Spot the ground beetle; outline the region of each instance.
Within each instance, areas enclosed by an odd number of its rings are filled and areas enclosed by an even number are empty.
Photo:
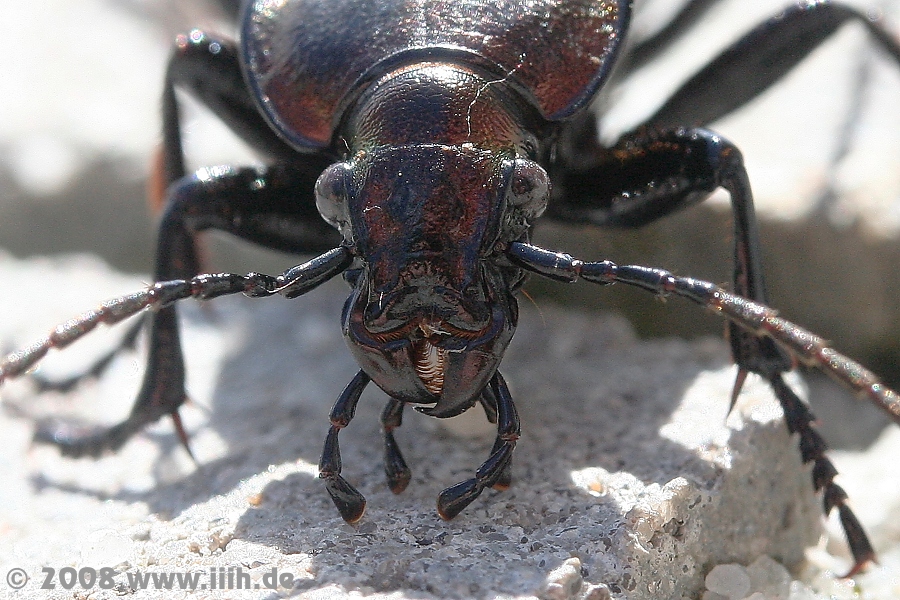
[[[437,3],[399,0],[257,0],[245,2],[239,17],[240,44],[195,30],[179,38],[167,72],[164,96],[164,142],[159,172],[168,194],[160,228],[154,286],[119,298],[58,327],[46,339],[0,362],[0,381],[26,372],[51,348],[62,348],[101,323],[114,323],[148,308],[152,309],[125,338],[128,345],[145,325],[150,332],[148,367],[135,405],[127,420],[108,429],[75,435],[40,426],[36,435],[73,457],[115,450],[148,423],[169,414],[187,447],[177,408],[185,401],[183,361],[174,302],[187,297],[207,299],[227,294],[297,297],[341,273],[352,290],[341,317],[344,336],[361,368],[334,405],[319,472],[342,517],[351,524],[362,517],[366,500],[341,474],[338,432],[352,420],[361,391],[373,380],[390,398],[382,414],[387,480],[393,492],[403,491],[411,477],[394,437],[406,404],[438,418],[452,417],[480,403],[499,432],[490,455],[472,478],[440,492],[437,510],[445,520],[456,516],[487,487],[506,487],[520,421],[498,366],[518,322],[515,294],[529,271],[556,280],[633,285],[655,294],[683,296],[728,319],[731,349],[739,368],[732,404],[749,372],[766,378],[783,407],[790,431],[798,432],[804,461],[813,461],[814,487],[824,490],[825,513],[837,507],[858,569],[875,556],[865,534],[847,505],[809,411],[781,377],[797,361],[818,367],[878,405],[900,424],[900,398],[864,369],[767,307],[751,191],[740,153],[730,142],[701,127],[742,105],[777,80],[844,23],[856,20],[900,65],[900,44],[877,23],[852,8],[823,1],[801,1],[750,32],[692,78],[649,120],[608,148],[599,142],[588,106],[616,66],[626,71],[664,49],[716,0],[690,0],[659,34],[623,51],[632,6],[625,0],[455,0]],[[583,261],[529,244],[529,230],[540,215],[568,223],[639,227],[701,200],[721,186],[730,194],[735,224],[734,291],[653,268]],[[194,94],[255,149],[271,159],[263,169],[210,168],[186,177],[175,87]],[[195,235],[212,227],[270,248],[319,256],[280,275],[200,274]]]

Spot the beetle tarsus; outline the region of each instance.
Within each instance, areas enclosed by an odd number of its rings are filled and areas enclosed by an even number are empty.
[[[355,523],[362,517],[365,507],[365,499],[360,492],[346,481],[341,475],[342,466],[338,436],[340,430],[347,426],[353,418],[360,395],[371,380],[361,369],[345,388],[334,404],[330,414],[331,426],[327,435],[319,465],[319,478],[324,480],[329,494],[342,517],[349,523]]]
[[[787,427],[792,434],[797,433],[800,438],[801,457],[804,463],[814,462],[812,477],[814,489],[823,491],[823,512],[827,517],[834,507],[838,509],[840,521],[855,563],[853,569],[844,577],[849,577],[858,572],[868,563],[874,560],[875,554],[867,535],[856,517],[846,503],[848,494],[833,481],[838,472],[826,455],[827,445],[819,433],[815,429],[815,416],[778,374],[769,379],[772,388],[783,409]]]
[[[177,410],[185,400],[183,361],[173,303],[191,297],[202,299],[240,293],[253,297],[265,297],[278,293],[274,286],[280,281],[285,292],[290,294],[305,293],[346,269],[352,257],[350,250],[341,246],[288,271],[279,278],[255,273],[241,275],[228,273],[202,274],[189,279],[158,282],[143,291],[122,296],[103,303],[97,308],[59,326],[42,340],[23,351],[10,354],[0,362],[0,382],[22,375],[35,365],[52,349],[65,347],[88,333],[100,324],[114,324],[149,308],[158,309],[150,320],[148,371],[130,416],[124,422],[104,430],[88,430],[71,426],[38,425],[34,438],[36,442],[55,445],[67,456],[99,456],[105,452],[117,450],[137,431],[166,414],[172,414],[181,444],[193,458]],[[143,321],[134,326],[111,356],[127,345],[143,326]],[[106,366],[104,357],[99,364],[101,369]]]
[[[452,519],[456,516],[478,497],[483,490],[483,486],[479,486],[477,479],[472,478],[445,489],[439,495],[437,502],[437,512],[441,518],[448,521]]]
[[[448,520],[454,517],[479,496],[486,487],[496,487],[501,490],[507,488],[511,480],[511,464],[512,454],[520,433],[520,425],[517,413],[506,383],[501,374],[497,371],[489,383],[491,399],[486,400],[492,406],[496,406],[498,431],[490,456],[476,471],[475,477],[447,488],[440,493],[437,503],[437,510],[442,519]]]
[[[391,398],[381,414],[381,421],[384,446],[384,459],[385,471],[389,488],[394,494],[398,494],[405,490],[411,480],[411,472],[403,457],[394,435],[393,430],[402,425],[402,415],[405,404],[395,399]]]
[[[839,518],[847,539],[855,563],[843,578],[851,578],[866,568],[869,563],[877,563],[875,552],[862,526],[854,514],[847,505],[842,503],[838,506]]]
[[[337,508],[342,518],[349,524],[355,524],[363,517],[366,505],[366,501],[363,495],[338,474],[332,474],[327,476],[320,474],[320,478],[324,479],[327,490],[334,504]]]

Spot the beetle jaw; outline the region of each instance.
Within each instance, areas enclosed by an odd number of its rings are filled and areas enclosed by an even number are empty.
[[[433,406],[417,407],[420,412],[439,418],[456,416],[474,405],[482,391],[496,371],[505,350],[515,330],[515,299],[509,296],[510,307],[495,305],[490,308],[491,317],[481,329],[469,331],[460,330],[449,323],[423,313],[410,318],[404,326],[388,332],[373,331],[365,317],[366,307],[365,295],[355,292],[347,301],[344,318],[344,337],[351,351],[361,367],[383,391],[394,398],[407,403]]]

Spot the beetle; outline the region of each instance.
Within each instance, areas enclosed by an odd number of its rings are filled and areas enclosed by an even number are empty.
[[[184,446],[191,451],[177,411],[186,398],[176,303],[185,298],[209,299],[228,294],[294,298],[341,274],[352,290],[342,313],[342,333],[360,368],[333,406],[318,473],[342,517],[351,524],[362,519],[366,499],[342,476],[338,436],[351,420],[363,389],[372,381],[390,397],[381,417],[388,487],[397,494],[407,487],[411,475],[394,435],[407,405],[435,418],[450,418],[480,404],[498,432],[490,455],[472,477],[440,492],[437,513],[446,520],[455,517],[486,488],[509,486],[511,459],[520,431],[516,407],[498,367],[517,326],[516,294],[529,272],[563,282],[621,283],[657,294],[682,296],[727,319],[731,350],[739,371],[731,399],[733,405],[749,372],[767,379],[783,408],[790,431],[798,433],[804,462],[813,462],[813,484],[823,492],[825,514],[837,508],[854,557],[853,574],[875,557],[869,541],[849,507],[810,412],[782,378],[798,361],[820,368],[900,420],[900,397],[859,364],[833,350],[821,338],[781,318],[767,305],[752,194],[739,149],[702,126],[736,109],[776,81],[843,24],[857,20],[900,65],[900,44],[878,24],[853,8],[824,1],[799,2],[747,34],[691,79],[642,125],[609,147],[599,142],[588,107],[617,67],[628,69],[662,49],[714,2],[691,0],[659,34],[627,52],[623,50],[632,8],[627,0],[455,1],[434,4],[388,0],[258,0],[242,5],[239,43],[197,30],[178,38],[166,76],[163,97],[163,147],[158,175],[167,190],[152,287],[111,301],[54,329],[45,339],[0,361],[0,381],[24,374],[52,348],[63,348],[102,323],[111,324],[150,309],[125,337],[125,346],[144,328],[149,334],[148,366],[132,412],[126,420],[108,429],[75,433],[39,426],[35,439],[54,444],[67,456],[95,456],[117,449],[147,424],[169,414]],[[731,196],[735,242],[733,291],[656,268],[584,261],[530,244],[530,230],[539,216],[569,223],[637,228],[704,199],[720,187]],[[209,168],[186,175],[176,87],[194,94],[271,163],[261,169]],[[270,248],[317,256],[278,275],[201,272],[196,234],[212,227]],[[712,93],[722,80],[730,83],[728,93]]]

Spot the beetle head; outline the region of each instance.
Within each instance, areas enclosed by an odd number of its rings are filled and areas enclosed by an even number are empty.
[[[347,277],[354,290],[344,309],[343,326],[348,345],[367,374],[390,395],[402,401],[435,405],[422,411],[441,418],[456,415],[473,405],[498,365],[517,323],[517,304],[511,293],[521,276],[519,271],[501,260],[504,244],[526,237],[529,223],[546,208],[550,182],[542,168],[524,154],[523,135],[496,94],[477,92],[485,82],[458,68],[419,67],[413,77],[389,78],[358,112],[351,129],[359,140],[372,143],[325,170],[316,185],[317,204],[324,218],[339,229],[360,259]],[[467,132],[480,118],[507,124],[486,141]],[[415,110],[377,101],[402,87],[405,99]],[[410,119],[419,126],[410,129]]]

